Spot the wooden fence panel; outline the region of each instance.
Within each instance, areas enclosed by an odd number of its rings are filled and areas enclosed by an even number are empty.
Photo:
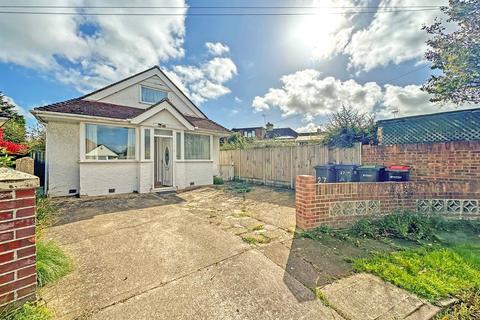
[[[293,187],[296,175],[309,174],[314,174],[314,166],[330,163],[341,164],[361,164],[361,145],[359,143],[350,148],[340,148],[330,149],[326,146],[322,145],[303,145],[287,147],[279,147],[257,148],[239,150],[226,150],[220,152],[220,164],[230,165],[234,165],[234,175],[241,178],[272,185],[281,185]]]

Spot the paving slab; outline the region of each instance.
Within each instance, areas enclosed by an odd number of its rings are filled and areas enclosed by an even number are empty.
[[[173,281],[163,286],[146,292],[126,301],[110,306],[93,315],[92,319],[184,319],[301,319],[344,320],[335,311],[323,305],[319,300],[315,299],[313,293],[297,281],[289,276],[284,280],[284,271],[264,256],[255,250],[251,250],[187,276]],[[297,296],[304,296],[304,303],[297,302]]]
[[[375,276],[364,273],[360,273],[337,281],[324,287],[320,290],[322,295],[335,310],[347,319],[352,320],[382,319],[383,320],[391,319],[428,320],[440,309],[434,306],[412,294],[389,283],[385,282],[381,279]]]
[[[44,236],[54,240],[74,259],[75,270],[57,283],[42,290],[42,295],[48,305],[56,309],[57,317],[70,319],[135,295],[139,293],[228,258],[251,248],[238,237],[211,225],[202,219],[174,206],[164,206],[100,215],[88,219],[49,228]]]

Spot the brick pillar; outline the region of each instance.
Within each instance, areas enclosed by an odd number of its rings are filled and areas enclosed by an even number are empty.
[[[13,303],[21,303],[35,298],[36,283],[35,232],[35,191],[38,186],[38,178],[34,176],[7,168],[0,168],[0,308]]]
[[[296,198],[296,227],[305,230],[315,227],[317,216],[315,208],[316,186],[316,181],[314,176],[306,175],[300,175],[296,177],[295,200]]]

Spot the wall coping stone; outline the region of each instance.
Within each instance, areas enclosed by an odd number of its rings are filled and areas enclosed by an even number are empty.
[[[0,191],[9,191],[19,189],[28,189],[35,188],[39,187],[39,178],[33,175],[18,171],[10,168],[4,167],[0,167]]]

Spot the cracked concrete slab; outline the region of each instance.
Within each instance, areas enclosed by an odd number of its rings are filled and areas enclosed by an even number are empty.
[[[315,298],[314,294],[280,267],[236,235],[238,228],[224,228],[225,215],[214,213],[209,210],[197,212],[188,207],[187,193],[170,198],[172,202],[162,199],[156,207],[151,195],[147,196],[150,207],[145,208],[141,200],[145,195],[129,196],[100,200],[97,204],[89,199],[63,200],[65,213],[58,225],[47,229],[44,236],[57,242],[75,261],[75,270],[55,284],[42,289],[41,294],[48,306],[54,309],[58,319],[94,318],[99,319],[150,319],[154,318],[187,319],[195,318],[202,319],[341,319],[338,315]],[[287,233],[275,226],[263,231],[269,231],[272,237],[284,238]],[[208,192],[204,190],[194,191],[215,202],[210,196],[215,189],[207,188]],[[250,218],[250,222],[259,224],[258,220]]]
[[[313,293],[292,278],[287,279],[290,283],[289,288],[283,281],[284,271],[254,249],[241,254],[155,289],[113,306],[106,308],[92,317],[94,319],[149,319],[153,318],[172,319],[320,319],[325,320],[342,319],[335,311],[323,305],[317,300],[313,298]],[[306,302],[300,304],[296,298],[301,295],[306,296]]]
[[[416,320],[427,320],[434,316],[440,309],[410,293],[389,283],[384,282],[383,280],[370,274],[360,273],[337,281],[322,288],[320,291],[325,300],[341,315],[350,320],[366,320],[370,319],[395,320],[403,319]]]
[[[210,225],[201,219],[174,206],[164,206],[96,216],[90,219],[49,228],[45,236],[56,241],[74,259],[75,271],[62,279],[56,284],[42,290],[42,296],[56,311],[59,318],[73,318],[90,311],[129,297],[232,256],[251,248],[240,239]]]

